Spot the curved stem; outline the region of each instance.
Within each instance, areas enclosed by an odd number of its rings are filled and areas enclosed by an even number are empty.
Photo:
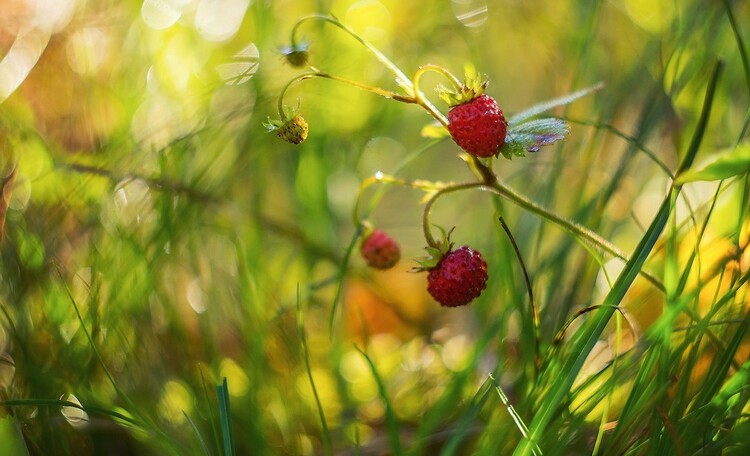
[[[465,189],[486,187],[486,184],[479,182],[469,182],[471,183],[456,184],[445,187],[434,193],[426,203],[423,210],[422,223],[423,232],[427,245],[434,248],[440,248],[440,244],[435,240],[430,231],[429,214],[433,205],[440,196]],[[491,190],[488,186],[486,189]]]
[[[498,181],[488,183],[482,182],[476,182],[452,185],[438,190],[425,204],[422,220],[424,236],[428,246],[437,247],[438,243],[434,239],[429,228],[429,213],[436,200],[442,195],[465,189],[474,188],[491,192],[506,198],[520,207],[541,217],[555,224],[571,234],[577,239],[595,247],[617,258],[627,262],[628,258],[622,251],[608,241],[589,229],[572,221],[566,219],[554,213],[521,195]],[[665,290],[664,285],[656,278],[644,271],[639,273],[661,291]]]
[[[462,85],[462,84],[455,76],[446,69],[440,66],[433,64],[427,64],[419,67],[415,72],[412,79],[412,84],[415,98],[417,103],[425,109],[436,119],[442,124],[447,127],[448,121],[446,117],[428,100],[424,96],[419,87],[419,80],[426,72],[431,71],[441,74],[451,81],[454,87],[459,91]]]
[[[340,82],[367,91],[374,93],[383,97],[393,99],[393,100],[411,104],[418,103],[418,100],[413,97],[401,95],[394,92],[345,78],[326,73],[318,72],[315,76]]]
[[[283,99],[287,90],[295,83],[307,79],[314,77],[319,73],[316,72],[307,72],[299,75],[288,81],[281,91],[278,98],[277,103],[277,107],[280,119],[282,122],[288,120],[283,108]]]
[[[393,92],[345,78],[321,72],[313,68],[314,71],[304,73],[293,78],[285,85],[280,94],[277,102],[277,106],[281,120],[286,121],[286,114],[283,109],[283,99],[287,90],[295,83],[308,79],[311,79],[316,77],[335,81],[343,83],[359,89],[371,92],[377,95],[397,101],[411,104],[418,103],[416,99]]]
[[[350,35],[361,44],[370,52],[387,68],[396,76],[397,83],[405,89],[409,90],[413,90],[410,80],[406,76],[399,68],[377,49],[351,29],[332,16],[319,14],[313,14],[299,19],[292,29],[291,34],[291,42],[292,46],[296,45],[296,35],[299,28],[304,22],[315,20],[323,21],[331,24],[341,29]]]
[[[355,226],[362,225],[363,219],[359,213],[360,204],[364,191],[369,187],[377,183],[388,184],[395,184],[416,189],[428,190],[432,190],[437,187],[423,181],[409,181],[378,172],[376,174],[365,179],[360,185],[358,193],[353,210],[353,221]],[[363,217],[367,219],[367,214]]]

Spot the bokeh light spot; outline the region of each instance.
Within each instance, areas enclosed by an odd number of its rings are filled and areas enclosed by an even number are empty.
[[[171,26],[177,22],[181,16],[181,12],[175,2],[167,0],[144,0],[141,11],[141,16],[145,24],[149,27],[156,30],[162,30]]]
[[[231,396],[238,397],[246,395],[249,391],[250,383],[249,378],[240,366],[231,358],[226,358],[221,361],[219,370],[221,378],[227,378],[227,383],[228,391]]]
[[[216,70],[222,80],[228,85],[239,85],[246,82],[257,72],[259,64],[259,52],[257,46],[252,43],[232,57],[233,62],[217,65]]]
[[[48,43],[50,37],[48,33],[40,31],[32,31],[22,36],[18,37],[10,48],[5,56],[0,62],[0,103],[9,97],[26,78],[31,70],[36,64],[38,60]]]
[[[67,59],[70,67],[77,73],[83,75],[87,75],[92,74],[101,67],[107,55],[108,41],[108,37],[98,28],[90,27],[77,30],[69,37],[66,48]]]
[[[145,221],[147,215],[150,215],[151,208],[151,198],[149,186],[142,179],[127,179],[120,182],[114,194],[114,200],[118,218],[122,225],[127,226],[137,225]]]
[[[347,10],[344,22],[354,30],[361,34],[365,40],[376,43],[385,39],[390,35],[391,19],[391,15],[387,7],[380,2],[375,0],[362,0],[355,3]]]
[[[452,0],[451,3],[455,17],[466,27],[474,28],[482,26],[487,22],[488,14],[488,8],[487,3],[483,0]]]
[[[203,290],[200,284],[200,280],[196,278],[189,283],[186,290],[186,297],[190,306],[196,313],[201,314],[206,311],[206,294]]]
[[[74,427],[81,427],[86,425],[89,421],[88,414],[83,410],[79,408],[71,406],[62,406],[61,412],[65,419]],[[80,402],[74,394],[69,394],[67,398],[61,397],[61,399],[75,404],[81,406]]]
[[[660,33],[668,26],[672,24],[675,13],[675,2],[668,0],[626,0],[624,3],[625,9],[629,17],[637,24],[647,31],[654,33]]]
[[[209,41],[225,41],[235,35],[238,31],[250,2],[249,0],[201,0],[195,13],[194,25],[203,38]]]
[[[159,402],[158,409],[164,419],[174,424],[182,424],[185,420],[185,413],[189,414],[192,410],[193,406],[192,396],[188,389],[181,383],[174,380],[169,380],[165,385],[163,389],[162,396]]]
[[[444,345],[442,355],[443,362],[446,367],[452,371],[459,372],[467,367],[470,359],[471,349],[471,344],[469,338],[463,335],[459,335],[449,339]]]
[[[25,3],[30,7],[35,27],[48,32],[53,33],[61,31],[70,21],[74,13],[77,2],[76,0],[29,0]]]

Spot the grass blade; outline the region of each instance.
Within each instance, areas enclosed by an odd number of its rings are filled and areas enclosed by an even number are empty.
[[[339,301],[340,301],[349,260],[363,229],[362,225],[358,225],[348,246],[341,264],[336,291],[331,307],[329,322],[329,337],[333,338],[333,326]]]
[[[528,428],[523,420],[510,402],[509,398],[505,394],[497,381],[491,373],[489,377],[494,385],[495,390],[503,403],[514,422],[524,438],[528,440],[529,438],[529,432]],[[535,456],[542,456],[542,451],[536,443],[532,449],[532,454]]]
[[[217,385],[217,393],[219,406],[221,427],[222,433],[224,453],[225,456],[234,456],[235,452],[234,445],[234,441],[232,433],[230,409],[230,402],[228,392],[227,380],[225,376],[222,384]]]
[[[479,390],[475,395],[471,403],[467,412],[463,414],[457,425],[453,431],[452,435],[441,452],[441,456],[450,456],[454,454],[459,450],[459,446],[463,441],[469,429],[470,424],[475,420],[489,397],[492,381],[492,375],[480,386]]]
[[[333,455],[331,439],[322,404],[319,397],[312,373],[308,347],[304,327],[300,299],[299,284],[297,287],[297,324],[298,334],[303,353],[303,357],[308,378],[311,386],[322,428],[322,437],[325,453],[327,455]]]
[[[387,432],[393,454],[398,455],[402,454],[398,421],[393,410],[392,404],[388,398],[386,389],[374,363],[363,350],[355,346],[355,348],[364,358],[368,364],[374,379],[377,383],[379,395],[385,406],[385,416],[387,428]]]
[[[549,425],[568,393],[589,354],[615,311],[614,306],[619,304],[642,267],[661,234],[671,213],[674,202],[681,189],[681,185],[675,185],[666,196],[651,224],[610,291],[604,299],[603,307],[582,328],[577,335],[571,352],[573,355],[566,359],[558,372],[549,373],[556,379],[531,424],[529,440],[524,440],[516,449],[514,455],[527,455],[532,453],[533,445],[542,440]],[[701,114],[688,150],[678,169],[677,175],[689,169],[695,158],[706,129],[719,79],[724,64],[720,61],[716,64],[709,82]]]
[[[576,100],[604,88],[604,84],[600,82],[594,85],[569,94],[564,96],[541,103],[514,115],[508,119],[508,125],[511,126],[517,125],[526,120],[551,109],[569,104]]]
[[[204,454],[209,456],[212,454],[208,447],[199,430],[193,421],[187,413],[183,410],[183,414],[188,422],[202,449]]]

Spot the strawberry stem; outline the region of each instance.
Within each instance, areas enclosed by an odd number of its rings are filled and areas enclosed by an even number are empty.
[[[415,72],[413,80],[409,80],[403,72],[389,59],[385,55],[363,38],[336,18],[332,16],[319,14],[313,14],[302,18],[293,26],[291,33],[291,46],[295,47],[297,43],[297,34],[301,25],[307,21],[318,20],[334,25],[350,35],[366,48],[370,52],[387,68],[395,75],[397,83],[407,92],[406,96],[400,95],[393,92],[362,84],[329,75],[329,79],[334,79],[378,94],[388,98],[407,103],[415,103],[422,107],[433,117],[446,127],[449,121],[422,93],[418,88],[418,82],[423,73],[433,71],[441,74],[448,78],[458,91],[462,86],[462,82],[446,69],[437,65],[431,64],[423,65]]]
[[[355,226],[362,224],[364,219],[369,218],[369,211],[360,217],[360,204],[365,190],[375,184],[396,184],[415,189],[420,189],[426,191],[434,191],[440,188],[437,184],[422,180],[412,181],[401,179],[391,175],[387,175],[381,172],[375,174],[362,181],[359,188],[353,211],[353,219]],[[375,195],[371,201],[371,207],[383,196],[381,195]]]
[[[494,193],[507,199],[524,209],[541,217],[557,225],[564,230],[570,233],[587,247],[591,245],[617,258],[627,262],[629,258],[618,248],[593,231],[573,221],[564,218],[530,200],[496,180],[492,182],[474,182],[449,185],[435,192],[426,203],[423,211],[422,222],[423,233],[428,246],[438,248],[439,244],[434,238],[430,231],[429,214],[433,205],[439,197],[457,191],[474,188]],[[661,291],[665,290],[664,286],[657,278],[644,271],[639,273]]]
[[[359,35],[336,18],[329,15],[313,14],[300,18],[293,27],[291,33],[291,42],[292,46],[296,46],[296,35],[299,28],[304,22],[315,20],[322,21],[333,25],[346,32],[366,48],[371,53],[387,68],[396,76],[397,83],[405,89],[412,89],[411,81],[406,76],[398,67],[376,48]],[[412,97],[412,92],[407,94]]]
[[[471,183],[455,184],[444,187],[433,194],[425,204],[422,217],[422,225],[424,237],[428,247],[440,249],[440,242],[436,241],[432,235],[430,229],[430,224],[429,219],[431,208],[440,196],[457,191],[485,186],[485,184],[481,182],[469,182]]]
[[[331,80],[343,83],[363,90],[368,91],[380,96],[402,102],[411,104],[418,103],[416,99],[395,93],[384,89],[330,74],[321,72],[314,68],[312,72],[308,72],[297,76],[288,82],[282,90],[277,103],[278,110],[282,121],[285,121],[287,117],[283,107],[283,99],[286,92],[294,83],[317,77]]]
[[[419,67],[415,72],[413,76],[412,82],[414,94],[417,103],[430,113],[432,116],[442,124],[447,127],[448,123],[448,119],[428,100],[424,96],[422,92],[419,88],[419,80],[427,72],[432,71],[440,74],[448,78],[456,89],[456,90],[460,90],[462,86],[462,82],[445,68],[434,64],[427,64]]]

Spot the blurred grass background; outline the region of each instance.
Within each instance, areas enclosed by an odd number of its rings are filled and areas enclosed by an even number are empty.
[[[422,249],[420,192],[390,186],[370,219],[401,242],[404,257],[392,272],[372,272],[355,253],[347,265],[343,258],[354,234],[351,214],[360,182],[380,170],[407,179],[462,181],[472,178],[450,140],[431,146],[418,132],[431,119],[420,110],[325,80],[309,80],[290,89],[286,103],[298,103],[312,130],[306,143],[294,147],[265,132],[261,122],[275,113],[278,92],[298,71],[285,64],[281,51],[295,22],[307,13],[330,12],[374,44],[409,75],[424,62],[442,65],[459,75],[468,61],[491,79],[488,91],[508,114],[603,80],[605,89],[555,112],[572,123],[569,140],[524,158],[497,161],[494,168],[502,180],[540,204],[593,229],[628,253],[637,247],[668,189],[670,178],[643,150],[674,172],[694,136],[711,72],[719,59],[725,63],[697,160],[699,164],[746,137],[750,88],[746,51],[750,11],[746,1],[567,0],[558,2],[373,0],[308,1],[214,0],[78,1],[5,0],[0,15],[0,170],[5,218],[0,274],[0,451],[5,454],[228,454],[216,387],[226,377],[235,454],[436,454],[510,454],[523,437],[497,393],[504,392],[522,419],[531,423],[557,379],[542,374],[571,356],[572,343],[552,344],[555,335],[576,311],[601,303],[623,263],[597,259],[566,233],[502,200],[475,191],[452,194],[435,205],[432,221],[455,229],[453,240],[479,249],[488,261],[491,281],[482,296],[467,308],[443,309],[426,294],[426,275],[407,272]],[[638,278],[620,304],[629,318],[617,314],[584,365],[576,384],[537,443],[544,454],[743,454],[750,449],[747,280],[748,182],[739,170],[736,180],[685,185],[667,228],[644,267],[667,285],[667,294]],[[396,91],[391,76],[348,35],[314,21],[301,28],[316,68]],[[515,255],[496,220],[502,213],[520,246],[541,312],[543,369],[537,372],[526,288]],[[344,290],[329,337],[328,321],[341,267],[345,269]],[[307,347],[304,351],[297,325],[297,305]],[[429,76],[422,87],[445,82]],[[574,335],[584,316],[567,331]]]

